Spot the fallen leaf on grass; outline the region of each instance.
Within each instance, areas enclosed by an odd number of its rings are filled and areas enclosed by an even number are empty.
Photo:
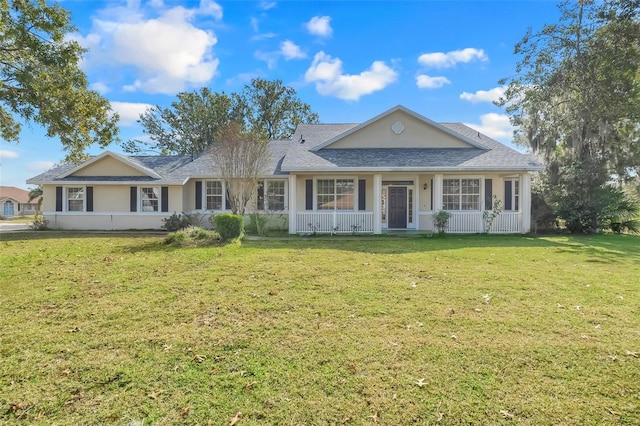
[[[378,421],[378,416],[376,412],[375,414],[374,414],[370,416],[367,417],[370,418],[371,418],[374,423],[377,423]]]
[[[627,355],[638,358],[638,354],[637,352],[633,352],[628,350],[626,351],[626,355]]]
[[[80,328],[76,327],[73,328],[68,330],[67,331],[71,333],[79,332],[80,330]]]
[[[425,385],[424,380],[425,379],[419,379],[414,383],[420,387],[423,387]]]
[[[197,354],[193,356],[192,360],[198,363],[199,363],[203,362],[206,358],[206,356]]]
[[[190,409],[190,407],[183,407],[180,411],[180,415],[183,417],[187,417],[189,413]]]
[[[510,413],[506,410],[501,410],[499,411],[503,418],[508,419],[506,418],[513,419],[514,417],[514,415]]]
[[[610,408],[607,408],[607,410],[611,415],[618,416],[619,414],[619,413]]]
[[[242,413],[241,412],[237,412],[236,415],[231,418],[229,426],[233,426],[240,421],[242,417]]]

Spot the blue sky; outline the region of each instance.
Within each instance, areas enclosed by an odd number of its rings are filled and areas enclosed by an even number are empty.
[[[104,95],[120,115],[120,139],[125,140],[142,137],[142,131],[135,121],[148,105],[169,106],[178,92],[207,87],[219,92],[237,92],[253,78],[279,79],[296,90],[300,98],[314,109],[325,123],[361,123],[399,103],[437,122],[463,122],[496,139],[508,144],[512,139],[512,130],[504,111],[490,103],[502,93],[497,80],[513,75],[518,58],[512,51],[528,28],[541,29],[544,24],[558,21],[559,13],[555,1],[236,1],[229,2],[161,0],[135,1],[66,0],[61,4],[72,13],[72,21],[79,31],[71,36],[89,50],[82,63],[92,88]],[[41,127],[25,125],[19,144],[0,143],[1,184],[27,188],[25,181],[65,158],[59,140],[46,138]],[[106,149],[122,152],[116,143]],[[88,152],[96,154],[102,151],[93,146]]]

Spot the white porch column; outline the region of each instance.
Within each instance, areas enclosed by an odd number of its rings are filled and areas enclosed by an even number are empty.
[[[530,232],[531,222],[531,177],[529,173],[524,173],[521,177],[522,186],[521,191],[521,230],[522,234]]]
[[[382,230],[381,217],[382,202],[381,198],[382,194],[381,192],[382,186],[382,174],[374,174],[373,183],[373,196],[374,200],[373,211],[373,234],[381,234]]]
[[[289,175],[288,187],[289,191],[289,195],[288,199],[289,203],[289,234],[297,234],[297,184],[296,175]]]
[[[443,174],[435,174],[433,184],[433,212],[436,212],[442,209],[443,187]]]

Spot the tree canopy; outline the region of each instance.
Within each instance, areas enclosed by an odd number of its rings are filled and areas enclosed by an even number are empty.
[[[11,142],[18,142],[21,125],[18,118],[43,125],[48,137],[58,137],[67,153],[67,160],[76,162],[84,158],[85,149],[95,143],[103,147],[117,139],[118,130],[117,126],[118,116],[112,111],[109,103],[96,92],[88,89],[86,76],[78,67],[84,51],[77,42],[65,37],[74,30],[70,22],[69,12],[57,4],[49,4],[44,0],[0,0],[0,137]]]
[[[521,56],[515,76],[500,83],[508,83],[508,87],[500,104],[505,107],[517,129],[515,136],[516,142],[529,147],[547,162],[548,189],[555,194],[566,219],[579,230],[598,227],[598,219],[608,196],[605,187],[614,175],[623,180],[640,172],[640,0],[583,0],[560,3],[561,18],[559,23],[546,25],[538,32],[528,31],[515,48],[515,53]]]
[[[233,122],[235,126],[240,125],[243,133],[253,135],[259,139],[281,139],[291,137],[298,123],[318,123],[318,115],[312,111],[310,106],[299,99],[294,89],[284,86],[281,80],[253,79],[250,84],[245,85],[241,92],[228,94],[213,92],[206,87],[196,91],[179,93],[176,100],[167,108],[155,106],[146,110],[140,117],[139,123],[143,126],[143,132],[149,136],[150,141],[132,140],[122,144],[125,152],[136,153],[147,151],[163,154],[197,155],[216,142],[216,134]]]

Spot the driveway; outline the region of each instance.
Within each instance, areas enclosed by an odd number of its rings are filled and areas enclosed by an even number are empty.
[[[13,223],[10,221],[6,221],[2,220],[4,221],[0,221],[0,233],[11,233],[13,232],[29,230],[29,224],[27,223]]]

